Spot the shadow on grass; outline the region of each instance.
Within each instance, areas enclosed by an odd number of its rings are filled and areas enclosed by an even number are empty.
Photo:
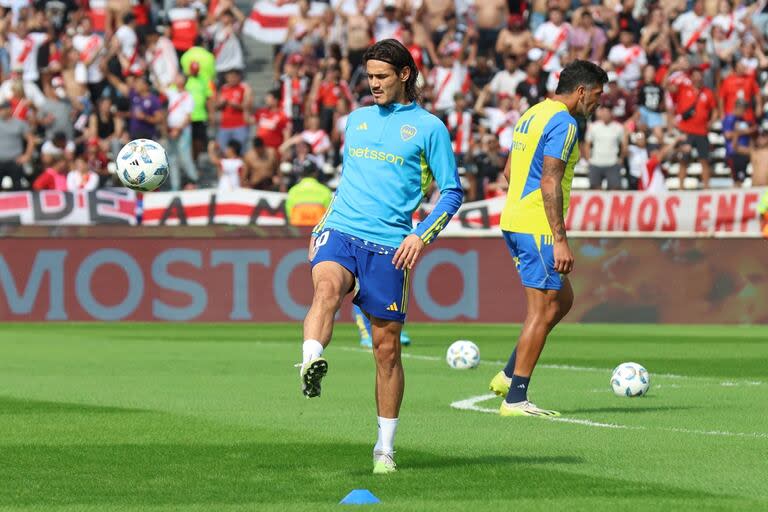
[[[0,396],[0,416],[6,415],[25,414],[54,414],[65,413],[90,414],[141,413],[150,412],[142,409],[93,405],[64,402],[45,401],[28,399],[4,396]]]
[[[587,475],[574,472],[585,463],[579,457],[505,454],[470,457],[448,456],[406,449],[397,454],[400,472],[382,478],[371,474],[371,446],[367,444],[340,443],[281,442],[270,441],[230,445],[212,444],[12,445],[0,446],[0,505],[156,505],[217,505],[248,503],[336,503],[352,488],[368,488],[386,502],[406,502],[410,499],[450,502],[470,500],[532,498],[665,496],[689,499],[702,499],[701,493],[643,481],[629,482],[615,478]],[[529,448],[521,446],[520,450],[527,454]]]
[[[488,455],[468,458],[466,457],[447,457],[430,454],[421,454],[414,461],[410,461],[410,456],[406,456],[401,463],[406,464],[408,469],[433,469],[450,467],[451,468],[462,466],[489,465],[495,465],[499,467],[530,466],[562,464],[580,464],[584,462],[582,458],[578,457],[562,456],[538,456],[498,455]]]

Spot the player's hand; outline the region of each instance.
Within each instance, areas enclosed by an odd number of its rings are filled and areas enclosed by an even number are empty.
[[[557,272],[563,274],[568,274],[573,270],[574,264],[574,257],[569,246],[567,240],[554,243],[554,267]]]
[[[424,249],[426,244],[421,239],[418,235],[412,234],[405,238],[398,248],[394,256],[392,261],[396,269],[412,269],[415,265],[418,258]]]

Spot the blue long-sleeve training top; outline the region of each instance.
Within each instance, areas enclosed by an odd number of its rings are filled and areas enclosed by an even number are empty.
[[[441,121],[416,103],[406,104],[376,105],[357,109],[349,115],[345,132],[342,176],[333,201],[323,218],[314,229],[314,233],[330,228],[382,245],[397,247],[411,232],[417,235],[427,244],[431,243],[461,206],[463,194],[447,128]],[[413,228],[412,216],[424,198],[433,179],[441,192],[438,203],[426,219]]]

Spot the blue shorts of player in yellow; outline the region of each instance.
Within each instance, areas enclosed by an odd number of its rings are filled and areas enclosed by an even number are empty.
[[[377,318],[405,323],[408,305],[409,270],[396,269],[392,261],[396,248],[375,244],[333,229],[326,229],[315,239],[315,253],[311,262],[312,266],[324,261],[334,261],[350,271],[357,280],[358,290],[353,300],[362,310]]]
[[[561,290],[563,276],[554,269],[553,237],[549,235],[537,235],[502,231],[506,243],[515,262],[523,285],[531,288]]]

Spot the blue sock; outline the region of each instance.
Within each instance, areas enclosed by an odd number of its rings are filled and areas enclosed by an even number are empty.
[[[507,364],[504,369],[504,375],[511,379],[514,374],[515,365],[516,359],[516,346],[509,359]]]
[[[527,400],[527,391],[530,380],[530,377],[524,377],[516,375],[513,375],[511,385],[506,398],[506,402],[511,404]]]

